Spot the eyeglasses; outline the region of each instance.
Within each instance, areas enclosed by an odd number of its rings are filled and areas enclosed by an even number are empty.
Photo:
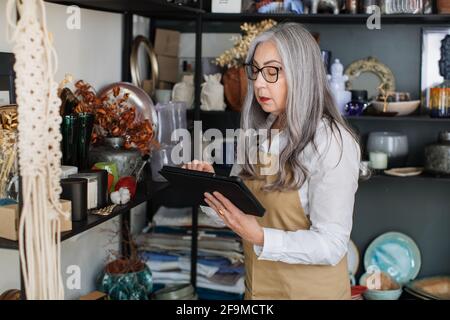
[[[248,79],[253,80],[253,81],[257,79],[259,71],[260,72],[261,72],[264,79],[269,83],[273,83],[277,82],[279,74],[279,71],[283,68],[279,67],[271,66],[267,66],[260,68],[259,68],[252,64],[248,63],[249,64],[245,64],[245,68],[247,75]]]

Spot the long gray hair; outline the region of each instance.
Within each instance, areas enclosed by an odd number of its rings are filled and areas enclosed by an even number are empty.
[[[312,142],[315,150],[318,150],[314,142],[315,135],[320,121],[324,118],[328,120],[332,133],[338,133],[342,143],[342,136],[339,125],[350,133],[353,138],[358,141],[357,137],[340,114],[336,106],[330,90],[326,73],[319,46],[316,41],[306,29],[297,23],[285,23],[276,26],[262,33],[254,39],[250,46],[246,61],[246,63],[252,63],[257,45],[263,42],[271,41],[276,45],[282,61],[287,83],[286,111],[282,119],[282,128],[287,137],[286,145],[279,155],[279,166],[280,170],[274,182],[264,187],[265,190],[283,190],[300,188],[309,175],[307,169],[300,160],[300,155],[308,144]],[[264,128],[268,114],[259,105],[255,97],[253,81],[248,81],[247,94],[242,111],[241,128],[245,131],[249,129],[259,129]],[[253,178],[257,176],[255,164],[245,161],[240,175],[245,178]],[[288,175],[288,169],[292,174]]]

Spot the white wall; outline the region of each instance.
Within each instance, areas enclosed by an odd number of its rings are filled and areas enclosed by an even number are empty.
[[[48,30],[53,34],[55,47],[57,51],[59,63],[59,67],[55,80],[58,82],[63,79],[66,73],[72,73],[75,79],[84,79],[90,82],[94,87],[99,89],[103,86],[113,81],[120,81],[121,75],[122,15],[82,9],[81,12],[81,22],[79,30],[71,30],[66,27],[66,21],[70,16],[66,11],[68,7],[54,4],[46,3]],[[6,23],[5,12],[6,0],[0,0],[0,51],[7,52],[11,52],[12,45],[6,41]]]
[[[66,73],[72,74],[75,79],[84,79],[98,89],[107,84],[121,80],[122,28],[122,15],[81,9],[81,30],[70,30],[66,28],[66,20],[68,16],[65,6],[46,3],[48,28],[53,34],[54,43],[59,59],[59,66],[56,78],[58,82],[63,79]],[[78,265],[81,270],[81,290],[65,290],[66,299],[74,299],[95,289],[94,282],[108,256],[108,250],[118,250],[118,244],[116,240],[110,245],[111,235],[104,229],[117,230],[119,219],[115,218],[111,221],[96,227],[70,240],[63,242],[62,249],[62,263],[63,279],[67,277],[66,271],[68,265]],[[19,270],[19,260],[17,251],[0,249],[0,294],[7,289],[18,288],[20,283]],[[0,0],[0,52],[11,52],[12,45],[6,41],[6,23],[5,12],[6,0]],[[132,211],[132,219],[138,223],[133,223],[132,232],[139,231],[145,220],[145,203]],[[134,24],[137,29],[144,33],[149,22],[144,19],[137,19]]]
[[[236,41],[236,40],[240,38],[240,33],[203,33],[202,38],[202,57],[216,57],[220,55],[225,51],[233,47]],[[195,58],[195,33],[182,33],[180,37],[179,53],[179,57],[184,58]]]

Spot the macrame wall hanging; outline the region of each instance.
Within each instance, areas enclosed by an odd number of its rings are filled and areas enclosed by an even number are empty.
[[[64,289],[61,273],[60,252],[60,227],[59,216],[69,214],[62,211],[59,199],[61,188],[59,182],[61,172],[60,161],[61,157],[60,144],[61,139],[60,128],[61,118],[59,114],[60,100],[57,95],[57,85],[53,78],[57,67],[57,57],[51,42],[51,37],[47,30],[45,8],[42,0],[8,0],[6,14],[8,22],[8,37],[13,43],[13,51],[16,61],[14,67],[16,78],[15,82],[18,108],[18,148],[22,193],[22,207],[19,228],[19,249],[23,278],[27,299],[64,299]],[[16,9],[20,16],[16,20]]]

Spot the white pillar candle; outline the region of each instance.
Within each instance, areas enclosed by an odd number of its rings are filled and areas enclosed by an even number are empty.
[[[375,169],[386,169],[388,164],[388,156],[386,153],[380,152],[370,152],[369,156],[371,169],[372,168]]]

